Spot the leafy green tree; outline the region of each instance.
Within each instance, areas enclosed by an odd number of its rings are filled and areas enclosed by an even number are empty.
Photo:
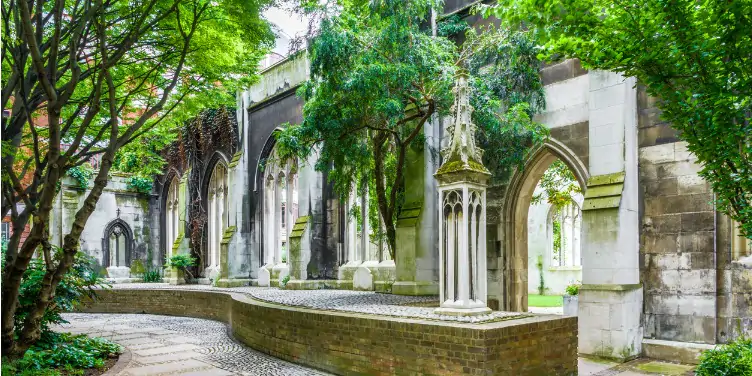
[[[573,173],[562,160],[556,160],[544,173],[537,185],[542,189],[531,198],[531,204],[539,204],[545,201],[558,210],[567,205],[574,203],[575,195],[582,192],[581,188]]]
[[[548,59],[579,58],[585,67],[613,71],[636,79],[645,85],[649,94],[659,99],[658,105],[664,119],[671,123],[702,165],[700,175],[710,183],[716,195],[718,207],[739,223],[742,233],[752,240],[752,58],[752,0],[719,1],[711,0],[649,0],[643,1],[613,0],[500,0],[497,5],[483,9],[485,15],[494,15],[509,27],[526,29],[543,45],[543,57]]]
[[[2,279],[2,355],[19,359],[40,336],[45,313],[54,302],[56,288],[74,263],[81,233],[101,194],[118,150],[152,131],[170,132],[170,125],[182,122],[201,106],[231,100],[236,86],[253,80],[258,62],[273,39],[269,26],[260,15],[268,0],[96,0],[92,1],[2,0],[2,106],[5,111],[2,124],[2,215],[10,214],[13,232],[9,242]],[[60,181],[70,170],[86,163],[94,156],[101,158],[93,182],[61,246],[63,252],[53,253],[48,232],[53,201]],[[21,322],[14,321],[19,305],[19,289],[33,255],[38,250],[44,261],[45,271],[33,302],[24,302],[25,316]],[[23,230],[33,217],[33,225],[27,238],[21,241]]]
[[[475,107],[474,120],[481,130],[479,137],[487,152],[485,157],[490,169],[498,174],[522,160],[529,145],[545,137],[545,130],[531,120],[533,114],[541,109],[544,103],[534,45],[517,33],[509,33],[489,28],[482,31],[467,30],[465,44],[458,46],[448,34],[466,30],[455,18],[449,19],[439,28],[443,35],[435,35],[429,26],[432,9],[440,11],[441,2],[379,0],[366,3],[346,2],[333,14],[324,14],[318,36],[312,40],[309,50],[311,79],[298,90],[305,102],[303,124],[289,126],[278,137],[282,157],[294,155],[304,159],[317,152],[317,170],[326,171],[336,190],[345,197],[353,188],[363,192],[368,186],[384,226],[386,242],[393,258],[396,245],[396,222],[402,203],[406,177],[405,168],[412,154],[424,148],[423,126],[432,119],[449,114],[453,99],[452,90],[459,70],[469,71],[472,90],[471,104]]]

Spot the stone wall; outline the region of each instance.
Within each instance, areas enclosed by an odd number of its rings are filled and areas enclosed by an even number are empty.
[[[111,173],[111,177],[86,224],[80,239],[81,250],[96,259],[99,264],[103,265],[103,244],[106,226],[117,219],[122,220],[130,229],[133,235],[130,260],[140,260],[145,264],[158,265],[162,263],[164,251],[160,243],[158,207],[156,198],[149,195],[141,194],[128,187],[127,182],[128,175],[115,173]],[[62,183],[60,191],[55,200],[50,223],[50,239],[53,244],[60,245],[64,236],[69,232],[74,221],[76,212],[82,207],[89,190],[81,190],[72,178],[66,177]],[[116,277],[129,277],[122,274]],[[127,270],[121,271],[127,274]]]
[[[716,215],[713,204],[713,195],[707,183],[696,174],[700,169],[695,157],[687,151],[686,144],[678,141],[673,130],[659,121],[654,99],[649,97],[641,90],[638,96],[640,155],[640,181],[643,207],[641,222],[641,275],[644,286],[644,320],[646,337],[667,340],[709,343],[715,343],[716,292],[715,251],[715,225]]]
[[[483,324],[462,324],[313,310],[274,305],[253,300],[244,295],[218,292],[179,290],[134,290],[102,290],[97,301],[87,306],[83,311],[102,313],[143,313],[187,316],[213,319],[228,323],[235,338],[255,349],[276,357],[324,370],[339,375],[381,375],[404,374],[442,375],[470,374],[475,375],[575,375],[577,371],[577,319],[573,317],[541,316]]]

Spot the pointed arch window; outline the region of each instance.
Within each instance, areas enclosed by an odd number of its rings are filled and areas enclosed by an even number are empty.
[[[166,203],[166,244],[168,257],[172,255],[172,248],[178,236],[179,230],[179,182],[177,177],[173,177],[169,185]]]
[[[208,190],[208,208],[207,213],[208,235],[208,255],[207,266],[212,267],[218,267],[220,246],[223,234],[229,222],[229,215],[227,195],[228,193],[227,168],[223,163],[218,162],[213,169],[209,183]]]
[[[132,231],[124,221],[117,219],[106,226],[104,240],[103,238],[104,248],[104,255],[103,264],[107,267],[130,267],[132,244]]]
[[[282,160],[277,154],[274,147],[264,166],[264,216],[263,220],[264,228],[264,263],[270,265],[287,262],[288,257],[289,237],[298,215],[298,187],[297,164],[295,160]]]
[[[550,262],[551,267],[566,267],[581,266],[580,240],[581,226],[581,208],[575,203],[570,203],[561,207],[550,206],[548,218]]]

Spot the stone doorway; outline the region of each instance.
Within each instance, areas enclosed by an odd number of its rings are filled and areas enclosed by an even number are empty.
[[[534,151],[524,167],[514,174],[507,189],[503,214],[502,232],[507,236],[502,237],[502,267],[503,271],[501,280],[503,297],[502,310],[528,312],[528,296],[530,289],[529,268],[537,265],[530,265],[529,238],[530,234],[528,226],[531,204],[537,197],[536,188],[547,170],[555,163],[562,164],[571,171],[583,194],[585,190],[588,176],[586,167],[565,145],[550,138],[546,143]],[[570,258],[575,265],[574,258],[579,257],[573,254]]]

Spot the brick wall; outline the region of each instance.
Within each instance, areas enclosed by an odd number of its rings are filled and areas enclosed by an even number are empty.
[[[206,318],[229,322],[235,338],[255,349],[279,358],[310,366],[341,375],[407,375],[411,374],[434,375],[575,375],[577,371],[577,319],[573,317],[542,316],[478,325],[417,320],[311,310],[280,306],[256,301],[243,295],[203,291],[170,290],[112,290],[100,292],[98,301],[87,306],[85,312],[111,312],[163,314]]]

